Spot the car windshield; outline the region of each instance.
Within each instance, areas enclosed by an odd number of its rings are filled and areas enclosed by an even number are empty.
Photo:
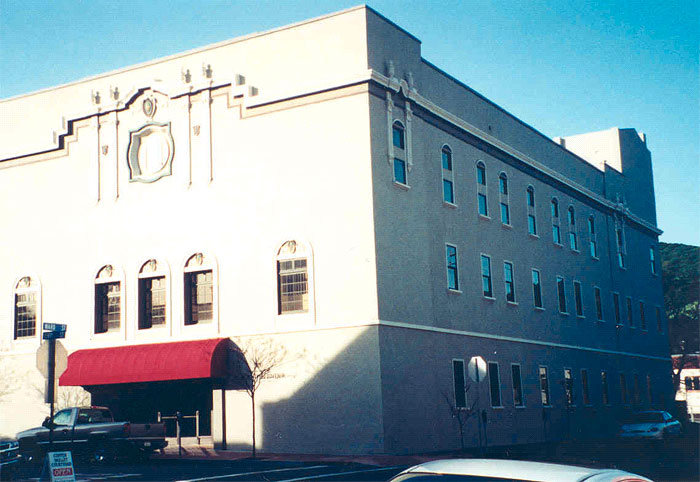
[[[659,423],[664,421],[662,413],[654,412],[643,412],[632,415],[628,421],[628,423]]]
[[[409,473],[400,475],[391,480],[390,482],[532,482],[525,479],[516,479],[496,477],[492,477],[469,475],[443,474],[424,473]]]

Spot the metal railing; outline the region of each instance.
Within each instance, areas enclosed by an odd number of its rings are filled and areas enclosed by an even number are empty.
[[[157,419],[159,423],[165,420],[175,420],[176,426],[176,434],[178,445],[178,452],[180,456],[182,455],[181,428],[181,424],[184,419],[195,419],[195,435],[197,439],[197,444],[201,446],[200,425],[200,419],[199,410],[197,410],[194,415],[183,415],[178,410],[174,416],[162,416],[161,412],[157,412]]]

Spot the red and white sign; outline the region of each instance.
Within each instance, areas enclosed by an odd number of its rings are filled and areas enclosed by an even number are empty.
[[[76,482],[72,460],[72,456],[70,451],[63,452],[48,452],[48,462],[51,482]]]

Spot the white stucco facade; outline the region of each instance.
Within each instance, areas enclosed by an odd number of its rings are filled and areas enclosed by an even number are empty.
[[[420,41],[368,7],[358,7],[310,21],[222,43],[0,102],[0,204],[3,226],[0,242],[0,362],[12,383],[0,399],[0,434],[9,434],[39,423],[47,411],[38,389],[44,383],[33,365],[43,322],[67,323],[67,351],[226,337],[241,345],[269,340],[287,351],[289,358],[261,387],[257,395],[258,448],[271,452],[346,453],[402,453],[447,450],[461,446],[449,406],[454,401],[453,361],[480,355],[499,373],[466,392],[469,407],[479,391],[479,410],[485,410],[488,443],[502,445],[600,434],[624,410],[671,404],[670,363],[662,298],[651,160],[644,136],[631,129],[613,129],[553,142],[420,57]],[[250,400],[244,391],[212,389],[210,399],[212,436],[218,446],[243,450],[250,446]],[[294,259],[306,259],[304,307],[281,315],[278,262],[288,241],[295,241]],[[191,325],[187,318],[188,273],[194,270],[211,273],[211,321]],[[96,334],[96,285],[107,281],[120,286],[116,329]],[[143,327],[142,279],[163,278],[163,323]],[[18,335],[19,293],[33,292],[35,333]],[[484,297],[481,256],[490,259],[492,293]],[[535,306],[531,270],[538,270],[541,282],[541,306]],[[466,445],[478,445],[475,417],[467,423]],[[509,263],[514,298],[507,301],[503,263]],[[403,147],[395,146],[392,125],[400,121]],[[549,400],[543,405],[541,368],[545,367]],[[557,277],[562,279],[567,307],[560,309]],[[478,194],[486,195],[487,215],[479,214]],[[441,168],[443,150],[450,149],[450,169]],[[551,199],[558,200],[559,219],[551,218]],[[552,224],[560,226],[560,243],[553,243]],[[479,162],[486,175],[483,186],[476,181]],[[446,264],[446,247],[454,249],[454,265]],[[601,371],[608,377],[607,397],[602,394]],[[508,205],[508,223],[501,222],[501,204]],[[535,219],[536,233],[528,233],[528,214]],[[453,197],[446,201],[445,180],[451,182]],[[507,175],[507,194],[499,185],[500,174]],[[513,377],[519,370],[522,386],[515,391]],[[497,379],[500,404],[491,404]],[[600,293],[601,316],[597,315],[595,291]],[[619,320],[615,320],[614,296],[619,302]],[[567,382],[574,390],[567,404]]]

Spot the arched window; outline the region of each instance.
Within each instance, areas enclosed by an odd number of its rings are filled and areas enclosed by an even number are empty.
[[[533,186],[528,186],[526,196],[526,200],[528,216],[528,234],[533,236],[537,236],[537,228],[535,206],[535,195]]]
[[[214,319],[214,272],[210,259],[201,253],[196,253],[189,258],[186,263],[184,269],[184,325],[194,325],[204,323],[211,323]]]
[[[402,185],[407,185],[407,171],[405,145],[405,130],[403,125],[400,121],[395,121],[392,126],[392,142],[395,150],[394,157],[392,161],[393,165],[393,181]]]
[[[277,254],[277,276],[278,314],[304,313],[309,311],[309,289],[308,254],[305,247],[294,240],[289,240],[280,247]]]
[[[446,145],[444,145],[441,150],[442,182],[443,180],[443,201],[450,204],[455,204],[453,168],[452,161],[452,150]]]
[[[483,162],[479,161],[476,165],[477,183],[477,189],[478,211],[479,215],[484,217],[488,217],[488,201],[487,197],[486,174],[486,168]]]
[[[94,281],[95,295],[95,305],[94,328],[95,334],[120,331],[121,325],[121,297],[122,285],[117,272],[112,265],[105,265],[99,271]]]
[[[165,266],[156,260],[152,259],[143,264],[139,272],[138,303],[139,307],[138,326],[139,330],[161,327],[165,327],[167,320],[167,276]]]
[[[499,176],[499,190],[500,212],[501,221],[503,225],[511,226],[510,220],[508,188],[508,180],[507,176],[505,172],[501,172]]]
[[[569,236],[571,250],[578,251],[578,244],[576,228],[575,217],[575,211],[573,206],[569,206],[568,211]]]
[[[39,287],[37,282],[29,276],[25,276],[20,279],[15,286],[14,293],[14,339],[24,339],[36,337],[37,331],[37,325],[39,321],[38,310]]]
[[[559,222],[559,207],[557,198],[552,198],[551,203],[552,228],[553,242],[558,245],[561,245],[561,238]]]

